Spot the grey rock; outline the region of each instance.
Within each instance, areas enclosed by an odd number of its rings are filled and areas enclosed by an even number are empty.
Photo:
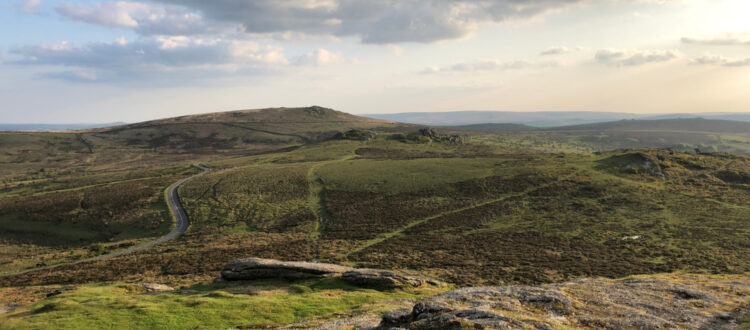
[[[151,283],[141,283],[140,286],[144,288],[149,292],[157,292],[172,291],[175,289],[171,287],[163,284]]]
[[[383,314],[382,319],[378,327],[380,329],[391,329],[399,327],[404,324],[408,323],[411,319],[411,310],[405,308],[401,308],[395,310],[389,311]]]
[[[52,292],[47,293],[46,296],[47,298],[59,295],[63,293],[63,291],[58,289]]]
[[[9,304],[7,305],[0,305],[0,314],[8,313],[12,312],[18,308],[22,307],[22,305],[14,304]]]
[[[424,284],[425,280],[419,278],[403,275],[393,271],[376,269],[353,269],[344,273],[341,278],[348,282],[363,286],[385,288],[391,288],[409,286],[414,287],[418,287]]]
[[[674,293],[677,298],[690,300],[691,299],[705,299],[707,296],[704,294],[697,292],[685,289],[672,289],[671,292]]]
[[[320,277],[328,277],[344,273],[354,269],[352,268],[333,264],[306,262],[289,262],[270,259],[254,258],[248,258],[246,259],[229,261],[221,272],[221,277],[226,280],[248,280],[268,278],[302,279]]]
[[[553,329],[561,325],[576,328],[607,329],[729,329],[737,326],[737,321],[750,315],[750,308],[743,297],[736,296],[735,292],[750,290],[750,278],[746,281],[728,282],[697,280],[689,284],[691,278],[689,274],[681,282],[658,278],[639,278],[619,280],[595,279],[573,281],[565,283],[534,286],[515,285],[486,287],[469,287],[441,293],[425,299],[414,305],[411,314],[405,316],[403,311],[398,312],[398,317],[389,316],[381,321],[381,328],[432,329],[459,328],[511,328]]]
[[[452,311],[452,309],[440,303],[433,302],[423,303],[422,302],[415,304],[410,315],[413,320],[419,320],[428,319],[443,313]]]

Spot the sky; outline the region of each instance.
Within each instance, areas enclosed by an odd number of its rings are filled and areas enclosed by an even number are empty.
[[[189,114],[241,109],[319,105],[355,114],[471,110],[532,111],[601,111],[649,113],[750,112],[750,0],[235,0],[152,0],[116,1],[0,0],[0,123],[59,123],[132,122]]]

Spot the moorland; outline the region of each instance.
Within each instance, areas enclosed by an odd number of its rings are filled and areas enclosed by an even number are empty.
[[[66,132],[0,132],[0,276],[0,305],[14,306],[15,311],[0,315],[0,323],[12,328],[42,327],[53,320],[61,327],[127,326],[131,320],[138,327],[208,327],[269,326],[347,315],[372,314],[408,305],[412,300],[456,287],[488,285],[537,285],[595,277],[622,278],[638,275],[680,279],[687,274],[710,280],[748,281],[750,242],[750,123],[703,119],[672,119],[648,121],[624,121],[545,129],[500,125],[431,128],[359,117],[320,107],[239,111],[187,116],[121,126]],[[319,261],[358,267],[382,268],[441,280],[449,286],[383,290],[358,287],[333,279],[295,281],[273,280],[239,284],[211,283],[227,261],[251,256],[286,260]],[[70,262],[137,245],[168,233],[174,224],[164,200],[164,189],[175,181],[199,173],[196,162],[214,170],[179,187],[180,200],[191,221],[187,233],[178,239],[132,254],[78,264]],[[183,289],[176,294],[148,295],[136,283],[163,283]],[[47,292],[62,290],[61,295],[45,299]]]

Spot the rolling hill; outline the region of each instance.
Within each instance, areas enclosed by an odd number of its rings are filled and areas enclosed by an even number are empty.
[[[0,123],[0,131],[54,131],[77,130],[107,127],[120,125],[124,125],[124,122],[116,122],[114,123],[88,124],[81,123],[79,124],[76,123],[68,124],[6,124]]]
[[[626,119],[655,120],[662,119],[689,119],[700,118],[716,120],[750,121],[750,113],[705,113],[683,114],[645,114],[587,111],[461,111],[451,111],[449,112],[414,112],[383,114],[370,114],[364,116],[381,119],[422,125],[445,126],[457,126],[492,123],[503,123],[522,124],[535,127],[544,128],[615,121]]]
[[[487,123],[485,124],[473,124],[469,125],[449,126],[448,128],[450,129],[470,131],[499,132],[524,132],[540,130],[539,128],[522,124],[495,123]]]
[[[679,118],[675,119],[632,120],[624,120],[591,124],[577,125],[547,128],[544,130],[553,131],[643,131],[682,132],[699,132],[722,133],[750,133],[750,122],[746,122],[726,120],[719,120],[699,118]]]
[[[4,145],[0,158],[0,179],[11,179],[16,183],[24,181],[35,185],[54,176],[59,180],[64,180],[66,174],[85,172],[89,174],[118,171],[134,171],[156,167],[163,168],[199,161],[265,152],[327,140],[342,132],[353,129],[363,129],[401,131],[415,130],[414,127],[374,119],[359,117],[329,109],[314,106],[305,108],[283,108],[234,111],[186,116],[119,126],[66,132],[0,132],[0,144]]]

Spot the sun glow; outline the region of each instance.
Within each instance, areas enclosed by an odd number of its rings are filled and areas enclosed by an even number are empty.
[[[744,0],[727,0],[725,3],[721,4],[721,10],[719,10],[715,13],[713,13],[713,19],[716,24],[724,29],[732,31],[750,31],[750,1]]]

